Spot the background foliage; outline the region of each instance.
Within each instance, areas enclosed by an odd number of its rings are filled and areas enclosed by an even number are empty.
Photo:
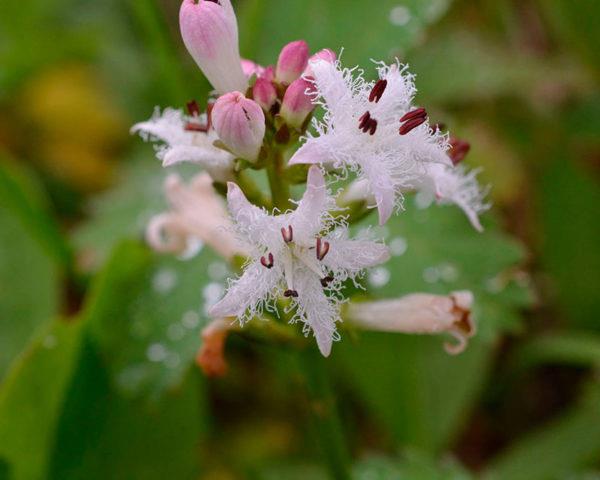
[[[0,479],[261,479],[328,478],[309,415],[315,406],[293,350],[237,334],[226,347],[231,373],[221,380],[205,380],[194,363],[207,306],[221,292],[229,268],[207,247],[191,263],[153,254],[141,237],[147,218],[166,207],[160,191],[166,173],[154,159],[151,147],[127,136],[128,125],[147,117],[155,105],[182,105],[191,98],[205,100],[209,86],[183,50],[177,31],[177,0],[28,0],[2,0],[0,12]],[[600,479],[600,295],[599,206],[600,116],[600,4],[594,0],[379,0],[372,4],[342,0],[238,0],[242,54],[270,64],[285,43],[304,37],[314,50],[332,47],[349,65],[400,56],[417,75],[418,101],[474,146],[468,163],[484,167],[483,180],[493,184],[494,211],[484,217],[485,234],[474,233],[460,213],[448,207],[420,210],[413,203],[384,230],[394,254],[391,263],[371,272],[368,280],[374,297],[386,298],[416,291],[443,293],[463,288],[475,291],[480,332],[464,355],[451,359],[441,350],[442,339],[346,331],[331,360],[317,365],[331,383],[355,479]]]

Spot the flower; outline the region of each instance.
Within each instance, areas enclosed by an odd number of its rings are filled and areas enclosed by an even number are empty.
[[[215,104],[212,113],[212,119],[214,128],[222,142],[238,157],[251,161],[255,161],[259,154],[265,133],[265,118],[262,108],[255,101],[248,99],[240,92],[231,92],[220,97]]]
[[[478,218],[479,214],[489,209],[491,204],[484,202],[489,188],[481,188],[478,183],[476,177],[479,171],[478,169],[468,171],[462,166],[453,167],[439,164],[431,164],[426,166],[426,172],[415,184],[420,193],[424,196],[425,200],[431,201],[436,200],[438,204],[454,204],[462,209],[475,229],[481,232],[483,228]]]
[[[232,232],[232,226],[222,201],[212,186],[212,179],[206,172],[193,177],[189,185],[185,185],[180,177],[174,173],[165,180],[165,192],[172,210],[154,216],[149,222],[146,233],[146,237],[150,246],[161,253],[175,253],[189,258],[197,252],[199,241],[206,243],[225,258],[230,259],[235,255],[246,255],[245,251],[241,248]]]
[[[206,77],[217,91],[222,94],[232,91],[245,91],[248,86],[248,81],[242,70],[242,65],[239,53],[237,21],[230,0],[184,0],[180,9],[180,29],[185,46]]]
[[[457,339],[458,343],[454,345],[447,343],[443,345],[448,353],[455,355],[464,351],[467,346],[468,340],[476,334],[476,326],[471,317],[471,309],[473,302],[473,294],[468,291],[458,291],[445,296],[420,293],[408,295],[397,299],[359,303],[350,303],[346,311],[347,321],[363,329],[380,331],[416,334],[436,334],[447,332]]]
[[[161,113],[158,107],[151,119],[132,126],[131,133],[139,133],[143,139],[164,142],[157,150],[157,156],[166,167],[186,161],[203,166],[216,181],[226,181],[232,178],[233,161],[235,157],[228,152],[212,145],[219,138],[209,123],[206,115],[185,116],[182,111],[168,108]]]
[[[339,293],[345,280],[355,279],[367,268],[387,260],[390,254],[384,245],[367,240],[348,240],[346,226],[335,221],[329,212],[334,206],[334,201],[327,191],[323,174],[318,167],[314,166],[309,169],[306,191],[295,211],[270,216],[265,210],[252,205],[235,183],[228,183],[228,206],[239,234],[249,245],[252,253],[241,277],[231,282],[224,298],[210,309],[209,314],[214,318],[237,317],[241,324],[256,316],[260,317],[265,309],[273,311],[273,302],[282,296],[289,298],[295,310],[291,322],[304,321],[304,334],[312,331],[322,355],[329,356],[334,338],[339,338],[335,324],[339,319]]]
[[[446,153],[449,139],[437,129],[433,130],[429,127],[424,109],[414,109],[411,104],[416,91],[413,82],[413,78],[401,64],[387,66],[381,63],[377,69],[379,77],[378,82],[368,82],[363,77],[362,71],[341,68],[340,63],[323,60],[311,62],[316,92],[312,101],[326,110],[322,120],[312,120],[316,135],[309,133],[304,144],[290,160],[290,164],[309,163],[332,164],[334,168],[358,173],[359,179],[367,179],[370,193],[374,196],[379,213],[380,224],[384,224],[403,200],[402,192],[411,187],[412,183],[424,173],[425,166],[433,163],[452,164]]]

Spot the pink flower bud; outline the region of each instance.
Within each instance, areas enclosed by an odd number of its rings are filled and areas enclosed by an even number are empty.
[[[308,65],[304,72],[304,76],[314,76],[311,66],[311,62],[321,61],[325,61],[332,64],[336,62],[337,56],[335,52],[329,49],[324,49],[311,56],[308,62]]]
[[[241,66],[244,74],[248,79],[254,75],[257,77],[261,77],[266,69],[258,64],[250,60],[242,59],[241,62]]]
[[[182,38],[187,49],[214,88],[221,94],[232,91],[245,91],[248,85],[247,80],[242,70],[238,44],[238,31],[236,18],[230,0],[197,0],[183,0],[180,11],[180,26]]]
[[[231,92],[220,97],[215,104],[212,113],[212,120],[214,128],[222,142],[238,157],[251,161],[257,160],[265,133],[265,116],[260,106],[252,100],[245,98],[241,92]]]
[[[277,93],[273,83],[263,78],[258,78],[253,88],[253,95],[254,99],[264,110],[268,112],[272,108],[275,103],[277,99]]]
[[[311,97],[306,93],[315,89],[313,83],[303,78],[299,78],[292,83],[287,89],[284,97],[280,114],[287,124],[295,128],[300,128],[305,121],[308,115],[312,112],[315,107],[311,100]]]
[[[283,48],[279,56],[276,71],[276,78],[279,83],[290,84],[295,80],[301,76],[307,65],[309,54],[309,48],[306,42],[300,39],[299,41],[291,42]]]

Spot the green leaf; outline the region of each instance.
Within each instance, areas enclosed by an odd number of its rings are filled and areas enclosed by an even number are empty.
[[[169,256],[162,257],[153,255],[147,248],[135,243],[125,243],[118,247],[98,278],[85,309],[85,314],[91,333],[109,369],[113,381],[121,390],[137,396],[142,395],[158,398],[168,389],[179,385],[187,372],[200,346],[200,330],[208,320],[205,314],[207,306],[218,299],[224,290],[224,282],[228,272],[227,265],[205,247],[194,259],[184,262]]]
[[[596,384],[591,386],[590,390],[580,405],[538,430],[510,446],[506,451],[493,460],[483,478],[487,480],[505,479],[518,480],[540,480],[553,479],[566,474],[597,459],[600,454],[600,387]]]
[[[11,480],[26,480],[43,478],[48,464],[57,421],[65,396],[65,391],[74,371],[81,342],[81,325],[56,322],[41,333],[14,365],[0,391],[0,455],[10,466]]]
[[[54,317],[59,307],[60,288],[59,283],[60,278],[56,260],[60,247],[53,248],[62,244],[54,225],[37,203],[39,192],[32,187],[25,188],[26,180],[18,177],[3,166],[0,166],[0,379],[10,363],[25,346],[38,326]]]
[[[360,333],[355,346],[348,339],[337,346],[334,357],[339,360],[346,377],[354,386],[377,419],[401,442],[435,452],[448,446],[462,427],[465,417],[474,404],[485,380],[494,351],[494,341],[500,332],[519,327],[518,309],[529,304],[531,295],[517,269],[523,258],[523,247],[501,234],[491,224],[483,235],[473,231],[460,211],[447,207],[431,207],[426,210],[418,210],[410,199],[405,211],[375,233],[386,237],[393,255],[388,263],[371,271],[367,281],[370,293],[378,298],[392,298],[415,292],[444,294],[465,289],[473,291],[475,295],[474,315],[480,330],[464,353],[456,357],[449,357],[442,348],[444,339],[437,337],[420,337],[395,334]]]
[[[333,0],[326,2],[318,0],[288,0],[284,2],[276,0],[252,0],[243,3],[239,11],[242,53],[246,56],[268,64],[275,62],[282,47],[293,40],[306,39],[314,52],[326,47],[338,52],[344,47],[344,61],[349,65],[360,63],[367,69],[371,58],[387,60],[402,53],[421,40],[427,28],[443,16],[451,2],[447,0],[379,0],[376,7],[368,10],[369,21],[365,22],[366,7],[364,3],[344,0]]]

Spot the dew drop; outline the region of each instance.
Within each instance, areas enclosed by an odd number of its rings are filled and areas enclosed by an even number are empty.
[[[208,268],[208,274],[211,280],[218,281],[222,280],[228,276],[228,270],[227,265],[223,262],[212,262]]]
[[[167,331],[167,335],[170,340],[174,341],[178,341],[185,337],[185,330],[181,325],[177,323],[173,323],[168,327]]]
[[[185,312],[182,317],[181,322],[184,327],[189,329],[193,329],[197,328],[200,323],[200,316],[198,312],[192,310]]]
[[[154,276],[152,281],[154,290],[158,293],[162,294],[166,294],[170,292],[176,286],[177,282],[177,275],[175,271],[171,269],[160,269]]]
[[[162,344],[158,343],[154,343],[148,347],[146,354],[148,359],[152,362],[162,362],[166,358],[168,353],[166,349]]]
[[[387,268],[383,267],[379,267],[370,271],[368,279],[369,282],[373,287],[380,288],[386,285],[389,281],[391,277],[391,273]]]
[[[205,304],[205,308],[206,312],[209,309],[219,301],[223,295],[225,290],[223,285],[220,283],[212,282],[205,286],[202,292]]]
[[[403,26],[407,25],[410,21],[412,17],[411,13],[408,8],[402,5],[399,5],[391,9],[389,18],[391,23],[396,26]]]
[[[438,268],[436,267],[427,267],[423,272],[423,278],[425,282],[430,283],[435,283],[439,281],[440,279],[440,272]]]
[[[173,353],[169,355],[168,356],[164,362],[167,367],[168,368],[172,369],[176,368],[181,364],[181,360],[179,355]]]
[[[407,240],[402,237],[396,237],[389,243],[389,248],[393,256],[401,256],[406,252],[407,248]]]
[[[450,263],[443,263],[438,267],[438,271],[441,279],[445,282],[450,283],[454,282],[458,279],[459,275],[459,270],[454,264]]]

